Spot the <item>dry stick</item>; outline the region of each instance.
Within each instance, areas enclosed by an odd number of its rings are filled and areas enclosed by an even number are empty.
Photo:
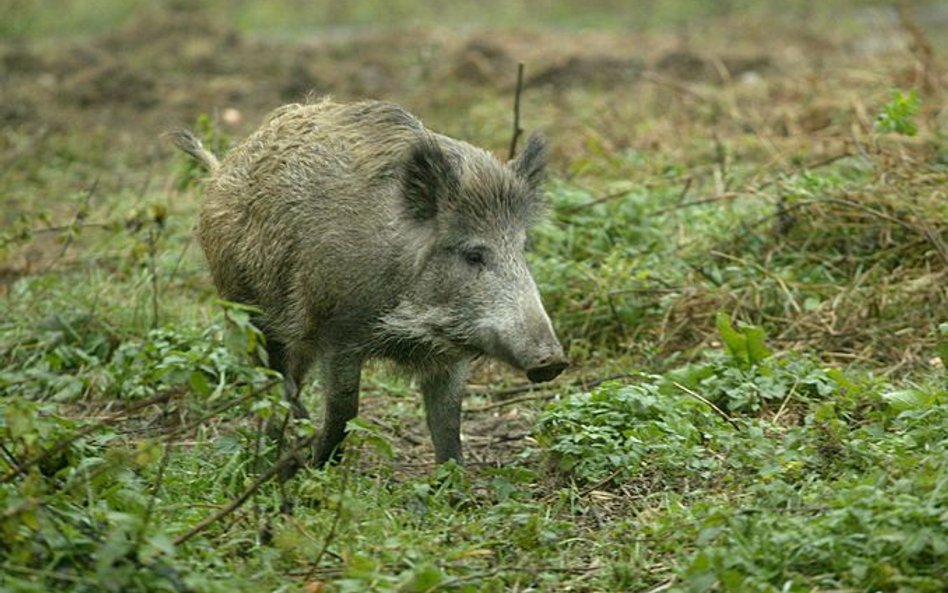
[[[151,300],[152,308],[152,329],[158,328],[159,314],[158,279],[156,261],[157,255],[157,242],[159,232],[155,230],[154,223],[153,226],[149,227],[148,234],[149,260],[149,272],[151,279],[152,296]]]
[[[79,439],[117,422],[124,420],[131,414],[149,406],[164,403],[172,397],[173,392],[165,392],[149,399],[138,402],[116,414],[79,430],[68,437],[57,442],[47,449],[30,459],[20,463],[20,468],[12,470],[0,478],[0,483],[7,482],[24,472],[30,467],[61,451]],[[188,424],[176,428],[169,436],[183,432],[201,424],[220,413],[262,393],[277,383],[275,379],[267,382],[241,397],[222,403],[200,418]]]
[[[163,482],[164,476],[170,457],[172,441],[169,435],[165,442],[162,455],[153,487],[143,516],[136,543],[134,549],[139,549],[143,544],[146,532],[153,513],[159,490]]]
[[[735,428],[740,428],[736,421],[711,401],[692,390],[677,381],[672,384],[687,394],[690,395],[710,407]]]
[[[870,207],[851,200],[840,198],[824,198],[820,201],[828,203],[840,205],[864,212],[901,227],[904,229],[922,236],[934,247],[936,251],[943,260],[948,264],[948,250],[945,246],[929,227],[925,226],[918,226]]]
[[[193,429],[219,414],[239,405],[259,395],[272,387],[280,381],[276,379],[272,379],[253,390],[241,396],[231,400],[227,400],[189,423],[174,427],[169,436],[187,432]],[[144,432],[149,429],[130,429],[125,433]]]
[[[6,460],[7,464],[15,470],[20,472],[24,471],[21,468],[20,463],[14,454],[8,449],[4,443],[0,442],[0,452],[2,452],[7,459]]]
[[[152,405],[163,402],[171,397],[171,393],[164,393],[149,399],[139,402],[130,406],[121,412],[79,430],[68,437],[57,442],[47,449],[41,452],[34,457],[20,463],[20,467],[9,472],[0,478],[0,483],[5,483],[23,473],[30,467],[61,451],[79,439],[107,426],[124,419],[131,413]]]
[[[676,201],[676,205],[680,206],[684,204],[688,193],[692,185],[694,180],[694,176],[688,176],[682,189]]]
[[[580,493],[580,497],[584,497],[601,488],[618,476],[625,468],[620,466],[613,471],[605,478],[584,489]]]
[[[509,152],[509,159],[513,159],[516,153],[516,146],[519,138],[523,131],[520,125],[520,102],[523,82],[524,66],[523,62],[518,62],[517,81],[515,93],[514,111],[513,132]]]
[[[339,495],[332,524],[329,531],[324,538],[323,543],[313,562],[313,564],[303,581],[309,581],[318,570],[320,562],[327,552],[330,545],[335,538],[339,523],[341,522],[344,496],[347,489],[350,476],[356,463],[354,458],[348,465],[342,479],[340,487]]]
[[[798,377],[789,391],[787,395],[781,404],[772,421],[776,425],[778,421],[782,415],[792,397],[795,393],[796,389],[802,379]]]
[[[193,239],[193,234],[189,234],[184,246],[181,251],[177,259],[170,275],[166,281],[166,286],[171,286],[174,282],[177,276],[180,266],[192,243]]]
[[[674,79],[668,78],[652,71],[643,71],[641,75],[642,79],[657,85],[668,87],[680,93],[689,95],[707,103],[715,103],[715,101],[710,97]]]
[[[711,197],[685,202],[680,201],[674,205],[649,212],[647,216],[659,216],[677,210],[723,201],[732,200],[747,194],[750,192],[745,192],[727,191]]]
[[[263,436],[265,432],[265,422],[264,417],[260,416],[257,423],[253,457],[252,462],[252,467],[254,472],[260,472],[261,455]],[[255,499],[252,508],[254,516],[254,522],[256,526],[259,538],[263,531],[261,524],[261,515],[259,501]]]
[[[184,543],[196,535],[202,532],[215,523],[231,514],[241,507],[260,487],[275,476],[286,467],[293,463],[297,463],[296,455],[304,449],[312,445],[319,436],[319,432],[299,441],[296,445],[281,457],[277,462],[261,475],[236,498],[219,511],[207,517],[183,534],[177,537],[173,542],[176,546]]]
[[[479,413],[506,406],[528,401],[551,399],[560,393],[552,391],[561,385],[551,384],[541,387],[529,384],[494,392],[493,395],[502,394],[508,394],[531,390],[537,390],[541,392],[533,394],[512,398],[473,408],[463,409],[463,413]],[[588,390],[608,381],[636,377],[639,373],[616,373],[595,379],[589,382],[578,380],[571,382],[566,386],[579,387]]]
[[[649,212],[646,216],[658,216],[679,209],[694,207],[737,198],[746,195],[751,195],[773,184],[772,179],[754,187],[750,187],[737,191],[730,191],[706,198],[689,201],[684,201],[695,179],[689,175],[675,205]],[[635,189],[626,189],[601,196],[589,202],[565,207],[558,210],[558,214],[572,214],[578,211],[606,202],[623,197],[633,192]],[[799,170],[809,170],[825,166],[847,157],[854,156],[850,151],[844,152],[821,159],[812,163],[801,166]]]
[[[570,214],[616,199],[624,197],[633,192],[633,188],[610,193],[585,203],[570,206],[559,209],[558,214]]]
[[[107,230],[113,228],[113,225],[108,223],[88,222],[89,223],[63,225],[47,227],[35,229],[29,231],[30,235],[39,235],[49,233],[56,233],[73,229],[85,229],[89,228],[96,229],[102,229]]]
[[[65,226],[65,230],[71,230],[79,228],[85,216],[85,212],[88,208],[88,205],[98,186],[100,177],[96,177],[84,196],[82,205],[78,209],[71,224]],[[49,272],[54,265],[63,257],[73,241],[73,234],[71,233],[66,236],[61,249],[57,257],[50,261],[43,272]]]
[[[286,434],[292,415],[292,410],[287,410],[282,422],[278,435],[276,453],[278,457],[282,455],[286,441]],[[281,513],[287,514],[291,513],[292,508],[292,504],[286,492],[285,483],[287,480],[281,477],[278,481],[278,490],[280,502],[280,509]]]

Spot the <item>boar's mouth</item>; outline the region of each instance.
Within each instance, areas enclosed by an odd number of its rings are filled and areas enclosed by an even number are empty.
[[[565,360],[556,360],[541,366],[533,367],[526,370],[527,377],[531,382],[538,383],[550,381],[560,375],[569,365]]]

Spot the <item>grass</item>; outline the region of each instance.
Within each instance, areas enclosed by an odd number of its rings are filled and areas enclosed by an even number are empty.
[[[770,17],[777,2],[762,3],[745,0],[729,0],[713,7],[698,0],[676,0],[660,3],[640,2],[633,6],[614,0],[598,0],[584,4],[581,11],[570,0],[543,0],[538,3],[453,1],[434,10],[420,8],[414,0],[383,2],[376,0],[361,0],[357,2],[279,0],[263,3],[240,1],[202,0],[197,6],[202,10],[228,20],[244,30],[276,36],[300,36],[313,29],[359,27],[422,27],[434,24],[454,27],[519,28],[526,24],[535,27],[631,29],[647,29],[667,27],[695,27],[699,22],[739,16]],[[83,2],[71,2],[64,6],[48,0],[29,2],[22,0],[5,0],[5,12],[12,16],[0,31],[7,36],[96,34],[117,26],[141,7],[134,0],[109,0],[95,5]],[[782,12],[782,16],[800,19],[832,15],[832,7],[822,5],[808,10],[794,7]],[[189,8],[181,2],[170,1],[163,4],[172,8]],[[884,2],[872,2],[868,6],[881,6]]]
[[[459,34],[354,31],[313,48],[291,40],[333,8],[338,26],[372,28],[375,3],[236,3],[204,3],[199,11],[139,13],[132,3],[113,0],[106,11],[79,1],[56,13],[42,3],[16,3],[1,47],[2,93],[0,299],[0,589],[6,591],[775,591],[941,591],[948,554],[948,433],[948,226],[948,164],[940,79],[908,45],[872,54],[864,42],[879,33],[848,3],[833,3],[835,29],[821,11],[794,15],[804,35],[772,23],[768,41],[741,24],[768,20],[774,5],[731,2],[705,21],[707,7],[684,0],[652,7],[642,27],[602,22],[614,3],[595,3],[578,19],[567,2],[545,2],[525,47],[510,27],[527,13],[526,4],[491,5],[475,16],[464,2],[445,10],[445,21],[498,25],[498,32]],[[553,152],[549,218],[533,233],[530,259],[548,310],[575,363],[555,384],[533,389],[493,364],[477,368],[464,409],[466,468],[434,465],[419,399],[410,383],[383,365],[371,367],[342,463],[322,470],[303,470],[287,483],[266,479],[292,444],[270,437],[287,414],[276,375],[256,365],[261,343],[244,308],[218,302],[191,234],[201,193],[193,170],[156,137],[175,122],[192,123],[222,151],[302,83],[329,86],[343,99],[378,93],[411,107],[433,127],[502,152],[509,142],[511,97],[504,57],[533,58],[528,71],[560,82],[527,87],[522,101],[526,128],[545,127]],[[772,61],[726,81],[661,65],[716,57],[736,68],[737,48],[749,48]],[[605,69],[596,51],[644,68],[640,79],[604,85],[566,66],[577,55]],[[387,14],[400,28],[426,24],[432,15],[395,2]],[[315,428],[296,421],[285,434],[305,440]],[[904,39],[910,29],[895,22],[885,38]],[[466,79],[472,63],[491,76]],[[630,54],[618,40],[641,43]]]

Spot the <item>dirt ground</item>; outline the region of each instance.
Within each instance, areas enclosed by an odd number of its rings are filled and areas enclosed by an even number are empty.
[[[868,8],[849,16],[859,30],[787,21],[708,23],[701,28],[639,32],[586,29],[495,30],[328,28],[291,41],[244,34],[197,9],[143,8],[115,29],[86,38],[0,41],[0,170],[8,178],[1,221],[5,227],[42,209],[53,227],[69,223],[76,207],[63,196],[87,191],[95,183],[100,195],[142,190],[167,170],[173,151],[163,132],[193,125],[205,114],[224,135],[237,141],[256,127],[267,112],[284,103],[330,94],[341,100],[376,98],[400,103],[423,118],[430,127],[504,154],[509,144],[517,63],[526,64],[521,125],[528,131],[542,129],[551,142],[555,175],[571,178],[587,158],[633,150],[663,154],[687,167],[706,165],[708,156],[693,146],[712,137],[756,136],[739,157],[759,160],[764,167],[800,158],[811,161],[836,154],[850,141],[852,126],[872,129],[873,104],[886,99],[889,89],[929,86],[943,75],[917,51],[917,44],[894,10]],[[8,252],[2,282],[40,268],[60,250],[41,241]],[[926,4],[916,18],[931,29],[948,28],[948,12]],[[726,40],[714,31],[729,31]]]
[[[460,32],[449,30],[326,30],[292,42],[252,38],[193,10],[145,9],[116,29],[94,37],[60,42],[7,42],[0,45],[0,123],[5,129],[29,130],[40,140],[71,131],[109,131],[119,145],[135,147],[131,155],[145,160],[166,158],[169,150],[157,137],[163,131],[191,123],[203,112],[217,119],[228,133],[240,137],[256,126],[264,113],[281,104],[329,93],[341,99],[372,97],[396,101],[451,128],[450,112],[463,113],[478,103],[502,97],[512,103],[517,61],[526,63],[525,97],[555,106],[570,91],[595,92],[613,97],[616,102],[636,101],[642,85],[657,85],[686,94],[707,85],[766,86],[773,105],[767,124],[785,135],[798,131],[815,132],[837,124],[837,110],[850,110],[852,105],[812,104],[807,109],[791,110],[789,103],[806,96],[829,75],[845,77],[869,62],[895,53],[904,63],[890,84],[912,86],[919,74],[905,54],[911,41],[890,14],[866,12],[866,19],[878,19],[860,36],[827,35],[771,24],[768,30],[740,29],[727,40],[672,31],[650,33],[547,30],[520,32]],[[559,127],[544,113],[525,113],[528,123],[542,123],[554,140],[566,140],[578,123],[562,112]],[[5,145],[4,167],[14,167],[40,147],[21,147],[11,155]],[[574,143],[555,141],[560,157],[567,159],[578,149]]]
[[[282,104],[328,94],[343,100],[371,97],[397,102],[423,117],[432,127],[504,153],[510,137],[511,115],[518,61],[526,64],[524,122],[526,128],[543,127],[549,139],[558,176],[570,177],[589,152],[610,153],[630,148],[664,153],[687,167],[708,157],[690,153],[689,137],[750,134],[765,140],[747,152],[766,165],[804,155],[810,162],[836,154],[851,141],[851,127],[872,128],[872,103],[884,100],[889,88],[921,88],[942,76],[918,50],[917,41],[892,11],[865,10],[860,32],[808,29],[777,23],[730,28],[734,35],[726,39],[683,31],[632,32],[587,30],[459,31],[441,29],[320,31],[305,39],[278,40],[249,36],[193,10],[146,9],[114,30],[93,37],[54,42],[0,42],[0,169],[23,187],[38,188],[50,201],[38,206],[27,191],[6,199],[0,219],[5,227],[40,206],[51,210],[50,226],[68,223],[73,207],[48,194],[61,186],[47,182],[41,162],[70,168],[64,188],[81,193],[102,176],[112,191],[147,185],[154,170],[166,170],[173,151],[161,133],[193,123],[204,113],[228,136],[239,139],[256,127],[266,112]],[[464,429],[471,463],[489,465],[508,461],[522,449],[530,424],[515,405],[502,404],[468,412]],[[34,240],[11,250],[0,274],[7,280],[40,268],[61,248]],[[427,459],[427,436],[420,421],[410,433],[400,434],[408,467],[412,458]],[[370,393],[366,397],[366,416],[384,427],[391,404]],[[937,27],[948,23],[948,14],[931,9]],[[577,108],[581,98],[591,96],[594,113]],[[928,117],[945,117],[937,108]]]

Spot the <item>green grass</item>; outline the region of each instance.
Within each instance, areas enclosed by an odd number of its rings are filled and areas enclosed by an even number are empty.
[[[736,15],[758,17],[770,15],[776,6],[780,6],[782,17],[803,20],[817,16],[823,19],[832,16],[837,8],[854,5],[850,0],[812,7],[786,7],[773,1],[730,0],[713,5],[697,0],[676,0],[658,3],[644,1],[632,3],[609,0],[598,0],[578,4],[572,0],[542,0],[538,2],[476,2],[469,0],[446,3],[435,8],[421,5],[414,0],[397,0],[389,2],[362,0],[352,2],[281,0],[265,2],[206,0],[196,3],[171,0],[163,3],[170,8],[205,11],[227,20],[242,29],[269,36],[300,36],[312,31],[334,27],[422,27],[435,25],[452,27],[521,28],[559,27],[566,29],[594,28],[642,30],[688,26]],[[97,3],[11,0],[4,0],[5,21],[0,33],[9,37],[95,34],[117,26],[143,6],[135,0],[105,0]],[[872,1],[869,6],[885,4]]]
[[[419,398],[409,381],[381,364],[367,369],[362,409],[339,465],[301,472],[284,484],[265,478],[290,445],[272,437],[287,414],[276,375],[258,366],[261,344],[244,308],[218,302],[192,233],[200,198],[199,173],[157,137],[184,116],[220,151],[252,127],[277,98],[267,92],[286,82],[283,61],[329,59],[291,44],[252,45],[239,35],[230,53],[210,62],[202,41],[163,33],[178,53],[135,44],[143,22],[122,30],[125,66],[153,77],[162,101],[151,107],[114,102],[108,91],[85,107],[66,95],[73,69],[113,64],[97,44],[138,9],[135,2],[16,3],[2,27],[5,76],[15,83],[0,89],[15,107],[28,98],[36,113],[2,110],[0,288],[0,590],[13,592],[188,591],[682,591],[942,591],[948,555],[948,293],[945,115],[935,95],[910,85],[917,63],[907,50],[877,58],[846,50],[878,33],[849,18],[827,38],[820,24],[837,4],[790,16],[822,45],[767,28],[789,48],[760,82],[671,81],[667,76],[616,88],[527,88],[523,98],[525,128],[546,128],[552,151],[549,217],[533,233],[529,258],[546,304],[574,364],[555,384],[527,390],[513,374],[488,365],[476,369],[463,418],[468,467],[434,466]],[[527,20],[537,30],[555,26],[556,49],[593,38],[570,36],[588,26],[604,32],[651,30],[658,58],[677,46],[665,35],[675,30],[698,55],[727,55],[717,32],[772,15],[772,3],[643,3],[641,16],[613,2],[595,2],[578,16],[572,3],[556,0],[541,5],[452,3],[436,14],[408,2],[385,3],[386,19],[402,28],[431,23],[499,27],[498,40]],[[427,63],[419,47],[383,37],[365,54],[362,38],[339,40],[322,75],[388,68],[400,75],[385,92],[419,112],[432,127],[502,152],[509,141],[511,90],[502,84],[477,86],[452,77],[450,51]],[[263,38],[294,39],[315,27],[374,27],[381,3],[226,3],[207,0],[198,13]],[[314,434],[312,422],[294,422],[285,433],[294,440]],[[246,120],[228,125],[214,106],[240,109]],[[20,58],[37,61],[41,76],[21,72]],[[319,403],[318,381],[305,394]]]

